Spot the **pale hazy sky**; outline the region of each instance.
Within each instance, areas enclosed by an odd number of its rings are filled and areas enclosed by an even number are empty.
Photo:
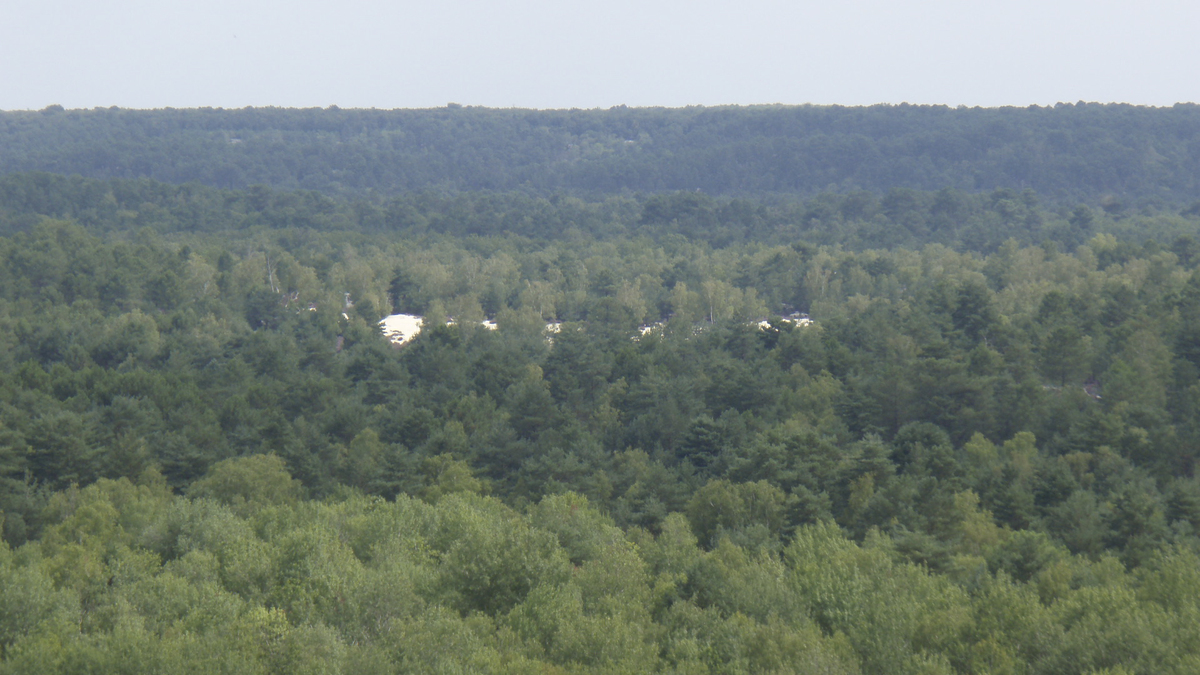
[[[744,0],[738,3],[703,0],[494,0],[396,1],[231,0],[0,0],[0,109],[39,109],[55,102],[69,108],[243,106],[434,107],[450,102],[497,107],[569,108],[777,103],[859,104],[913,102],[996,106],[1083,100],[1158,105],[1200,100],[1200,3],[1196,0],[1013,0],[903,0]]]

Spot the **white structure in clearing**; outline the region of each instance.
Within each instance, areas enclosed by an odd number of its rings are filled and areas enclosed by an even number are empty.
[[[797,327],[804,327],[814,323],[807,314],[796,313],[788,316],[777,317],[776,320],[781,323],[790,323]],[[765,330],[771,327],[771,319],[764,319],[756,322],[760,330]]]
[[[398,347],[412,342],[421,332],[424,320],[424,316],[409,314],[393,314],[379,321],[381,332],[392,344]],[[813,323],[807,314],[794,314],[784,317],[779,317],[775,320],[787,323],[791,323],[798,327],[808,326]],[[639,327],[639,335],[633,339],[664,329],[665,323],[660,321],[648,324],[644,324]],[[546,332],[551,335],[561,331],[561,322],[554,321],[546,324]],[[497,330],[498,326],[493,320],[485,319],[479,324],[489,330]],[[770,328],[770,319],[754,322],[761,331]],[[456,321],[450,320],[446,325],[453,325]]]
[[[421,332],[424,317],[418,315],[404,314],[393,314],[382,319],[379,324],[384,335],[393,345],[400,346],[412,341]]]
[[[395,346],[403,346],[413,341],[421,332],[424,321],[424,316],[409,314],[393,314],[379,321],[380,328],[385,337]],[[486,319],[479,324],[487,330],[497,330],[498,326],[494,320]],[[559,322],[547,323],[546,330],[550,333],[557,333],[561,329]],[[447,321],[447,325],[455,325],[454,319]]]

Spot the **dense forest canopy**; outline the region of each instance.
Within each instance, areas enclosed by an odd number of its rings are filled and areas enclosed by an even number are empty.
[[[1190,103],[1164,108],[1078,103],[1045,107],[981,109],[938,106],[776,106],[544,110],[492,109],[455,106],[423,110],[280,109],[276,108],[129,110],[120,109],[16,111],[0,112],[0,173],[36,170],[101,178],[150,178],[173,183],[194,182],[235,189],[255,184],[338,193],[374,191],[390,195],[412,190],[514,190],[537,195],[566,192],[582,196],[689,190],[718,195],[812,194],[864,190],[880,194],[895,187],[929,191],[952,188],[969,192],[1029,188],[1052,200],[1190,204],[1200,199],[1200,108]]]
[[[288,192],[255,185],[245,190],[225,190],[194,184],[177,186],[146,179],[88,179],[38,172],[0,175],[0,235],[27,230],[46,217],[73,221],[93,232],[117,233],[145,229],[161,234],[242,232],[249,230],[301,229],[342,236],[350,232],[395,238],[515,236],[538,240],[572,240],[587,238],[615,241],[642,236],[660,239],[671,234],[719,248],[747,244],[825,244],[855,250],[921,247],[935,242],[961,251],[992,252],[1009,240],[1026,245],[1050,241],[1069,252],[1100,232],[1118,237],[1124,247],[1154,240],[1189,257],[1200,214],[1200,203],[1180,208],[1126,208],[1116,201],[1095,208],[1080,204],[1051,207],[1033,190],[999,189],[979,195],[948,188],[932,192],[895,188],[879,196],[870,192],[822,193],[808,199],[760,200],[713,196],[687,191],[586,200],[561,194],[540,197],[510,192],[418,192],[388,197],[377,195],[330,196],[316,191]]]
[[[0,191],[0,673],[950,673],[1119,675],[1200,672],[1200,224],[1195,107],[1076,106],[978,111],[923,107],[564,111],[114,110],[1,113],[5,168]],[[397,312],[424,316],[421,334],[399,349],[380,332],[380,319]]]

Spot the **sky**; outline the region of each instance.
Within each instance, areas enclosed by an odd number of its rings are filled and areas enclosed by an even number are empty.
[[[812,1],[614,0],[342,0],[337,3],[308,0],[0,0],[0,110],[121,106],[126,108],[283,106],[290,107],[426,108],[448,104],[533,108],[587,108],[785,103],[861,105],[895,103],[995,106],[1087,101],[1162,105],[1200,101],[1199,1],[1193,0],[1007,0],[830,0]]]

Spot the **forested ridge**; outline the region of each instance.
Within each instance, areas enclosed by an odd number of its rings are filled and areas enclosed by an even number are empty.
[[[1138,191],[1041,193],[1022,184],[882,183],[753,195],[651,189],[600,194],[497,183],[506,190],[291,190],[288,180],[243,188],[23,171],[0,180],[0,672],[375,673],[1192,673],[1200,671],[1200,415],[1200,210],[1185,190],[1154,201]],[[55,118],[199,121],[206,115],[367,116],[369,111],[162,111],[51,111],[0,115],[50,129]],[[395,311],[425,316],[425,330],[402,349],[384,339],[377,322]],[[1096,115],[1192,114],[1186,105],[1170,110],[1075,106]],[[419,115],[492,115],[498,112],[450,108]],[[797,310],[811,316],[807,326],[781,320]]]
[[[944,106],[745,106],[587,110],[492,109],[455,106],[422,110],[281,109],[277,108],[128,110],[123,109],[0,111],[0,173],[37,170],[99,178],[149,178],[172,183],[197,182],[218,187],[240,188],[255,184],[338,193],[374,191],[389,195],[414,190],[515,190],[541,196],[562,192],[591,197],[609,194],[695,190],[717,195],[744,196],[787,194],[807,197],[822,192],[959,189],[970,192],[1031,188],[1048,199],[1094,203],[1115,199],[1136,203],[1190,204],[1200,200],[1200,109],[1191,103],[1162,108],[1080,102],[1028,108],[951,108]]]

